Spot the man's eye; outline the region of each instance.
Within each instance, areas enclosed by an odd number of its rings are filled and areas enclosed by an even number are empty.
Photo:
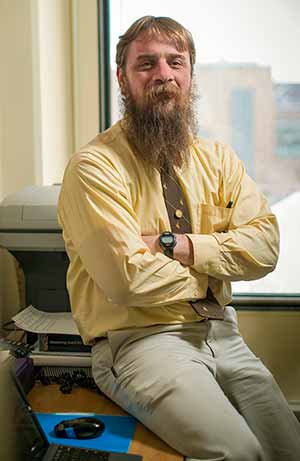
[[[150,61],[147,61],[143,62],[139,64],[139,68],[145,70],[143,69],[147,69],[151,68],[152,64]]]
[[[175,60],[171,62],[171,65],[174,67],[180,67],[182,64],[183,63],[179,60]]]

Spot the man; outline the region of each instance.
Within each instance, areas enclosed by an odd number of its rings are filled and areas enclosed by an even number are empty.
[[[98,136],[73,157],[65,172],[59,203],[59,216],[70,261],[68,284],[73,314],[85,343],[93,344],[93,372],[95,380],[103,392],[189,459],[244,461],[252,460],[289,461],[300,459],[300,426],[269,372],[247,347],[239,335],[235,310],[226,306],[231,300],[231,281],[261,278],[274,269],[278,255],[278,228],[275,218],[255,184],[247,175],[241,162],[230,148],[222,143],[206,141],[197,137],[193,105],[195,99],[192,79],[195,53],[192,37],[186,29],[170,18],[145,17],[136,21],[120,39],[117,48],[117,75],[122,95],[124,116],[122,121]]]

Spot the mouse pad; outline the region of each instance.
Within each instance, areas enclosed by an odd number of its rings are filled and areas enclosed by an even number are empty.
[[[91,413],[40,413],[36,412],[35,415],[36,415],[49,442],[50,443],[74,446],[118,452],[128,452],[129,448],[136,426],[137,420],[131,416],[121,416],[103,415]],[[78,417],[82,417],[84,416],[91,416],[100,419],[105,425],[105,429],[101,436],[91,439],[58,438],[54,435],[54,426],[62,420],[72,419]]]

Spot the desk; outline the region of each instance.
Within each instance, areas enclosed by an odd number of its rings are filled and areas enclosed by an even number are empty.
[[[127,414],[118,406],[108,399],[94,391],[81,388],[77,388],[73,389],[71,394],[64,394],[59,391],[59,386],[54,384],[46,386],[40,384],[36,384],[27,397],[34,411],[41,412],[92,412],[100,414],[123,415]],[[183,456],[170,447],[161,440],[153,433],[144,427],[141,423],[137,423],[136,430],[130,448],[129,452],[139,454],[143,456],[143,461],[183,461]]]

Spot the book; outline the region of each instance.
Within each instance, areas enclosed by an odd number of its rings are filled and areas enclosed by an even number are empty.
[[[39,333],[38,336],[39,347],[40,351],[67,352],[91,352],[91,346],[85,345],[79,335],[71,334],[44,333]]]

